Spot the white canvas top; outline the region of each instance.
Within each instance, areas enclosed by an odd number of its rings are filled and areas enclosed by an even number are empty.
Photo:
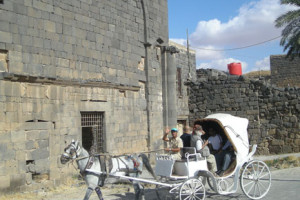
[[[241,161],[242,160],[248,155],[249,151],[249,144],[247,128],[248,126],[248,119],[239,117],[233,116],[229,114],[219,113],[215,113],[217,114],[211,114],[204,118],[207,119],[211,119],[218,122],[222,127],[229,138],[228,138],[232,143],[236,150],[237,155],[237,162]]]

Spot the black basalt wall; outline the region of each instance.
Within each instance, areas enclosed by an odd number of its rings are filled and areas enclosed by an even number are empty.
[[[299,118],[300,116],[300,89],[296,87],[288,88],[279,88],[263,80],[252,80],[242,76],[232,76],[221,72],[210,70],[197,70],[198,81],[188,83],[190,91],[189,104],[190,114],[189,118],[190,122],[213,113],[228,113],[237,116],[248,118],[249,122],[248,130],[249,138],[251,144],[258,144],[258,154],[279,154],[284,153],[299,152],[300,138]]]

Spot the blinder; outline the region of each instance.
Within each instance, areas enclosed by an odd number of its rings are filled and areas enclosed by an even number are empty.
[[[73,142],[64,149],[64,153],[62,155],[61,160],[65,160],[63,161],[68,162],[69,160],[73,160],[77,158],[78,157],[79,157],[81,150],[80,146],[78,145],[78,141],[74,142]]]

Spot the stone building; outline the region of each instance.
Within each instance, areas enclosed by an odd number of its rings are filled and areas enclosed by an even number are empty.
[[[273,55],[271,56],[270,56],[271,76],[271,80],[273,84],[275,84],[279,87],[293,87],[295,86],[300,87],[300,58],[296,56],[294,60],[287,59],[285,55]]]
[[[2,0],[0,6],[0,191],[23,190],[35,187],[32,183],[37,179],[43,177],[55,185],[74,172],[73,166],[62,166],[59,161],[59,157],[71,139],[78,139],[86,149],[90,150],[92,142],[97,143],[97,152],[124,153],[153,150],[161,148],[161,138],[164,126],[177,126],[177,116],[181,117],[179,123],[187,123],[187,88],[183,84],[187,76],[195,77],[195,56],[193,51],[187,53],[184,49],[169,45],[167,0],[104,0],[100,1],[86,0],[57,0],[53,1],[35,0]]]
[[[175,108],[177,108],[177,115],[173,116],[177,118],[177,125],[179,133],[179,136],[182,132],[184,126],[187,125],[191,124],[188,117],[189,115],[189,87],[186,86],[185,83],[191,81],[195,81],[196,79],[196,59],[195,54],[196,54],[195,50],[189,49],[188,52],[186,47],[175,43],[171,41],[168,43],[172,46],[176,47],[178,49],[179,53],[175,54],[175,64],[176,68],[171,68],[176,70],[176,91],[177,97],[178,98],[174,97],[174,101],[173,103]],[[172,94],[172,89],[171,92]]]

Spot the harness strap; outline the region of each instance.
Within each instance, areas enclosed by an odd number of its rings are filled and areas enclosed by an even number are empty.
[[[128,165],[120,158],[116,158],[119,160],[121,160],[121,162],[125,165],[127,172],[127,174],[129,174],[129,170],[130,170]],[[120,170],[120,165],[119,168]]]
[[[94,162],[94,158],[95,160],[94,156],[89,156],[88,161],[82,173],[83,173],[87,170],[85,169],[90,169],[92,166]]]
[[[106,175],[107,179],[109,177],[109,173],[111,169],[110,170],[109,164],[109,160],[112,158],[108,158],[108,159],[107,161],[107,156],[103,157],[105,158],[104,161],[105,159],[104,163],[105,161]]]

